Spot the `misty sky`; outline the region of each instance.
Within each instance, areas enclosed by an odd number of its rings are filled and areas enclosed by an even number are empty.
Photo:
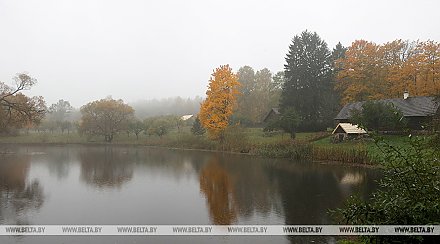
[[[364,39],[378,43],[399,39],[440,41],[440,1],[430,0],[407,1],[403,0],[335,1],[324,0],[318,1],[307,0],[302,1],[260,0],[249,1],[231,0],[216,1],[202,0],[162,0],[158,1],[134,0],[0,0],[0,81],[10,84],[15,73],[26,71],[38,80],[38,84],[27,94],[44,96],[49,105],[60,99],[68,100],[76,107],[108,95],[130,102],[138,100],[176,96],[188,97],[203,96],[212,70],[222,64],[230,64],[235,71],[241,66],[249,65],[257,69],[267,67],[273,72],[282,70],[289,45],[293,36],[305,30],[315,31],[333,48],[338,41],[348,47],[355,39]]]

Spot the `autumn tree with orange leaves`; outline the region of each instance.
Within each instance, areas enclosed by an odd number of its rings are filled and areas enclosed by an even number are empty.
[[[20,73],[13,77],[16,85],[15,87],[9,86],[2,82],[0,82],[0,134],[4,133],[7,134],[27,126],[29,128],[40,123],[44,116],[46,111],[46,106],[43,97],[39,96],[29,97],[22,93],[23,91],[28,90],[34,85],[36,84],[37,80],[26,73]]]
[[[356,40],[347,50],[344,57],[337,60],[336,65],[338,69],[336,88],[341,92],[341,103],[345,104],[350,102],[381,99],[388,98],[401,97],[404,91],[408,91],[413,96],[430,96],[440,93],[440,43],[432,41],[416,42],[397,40],[380,45],[363,40]]]
[[[134,109],[130,106],[121,100],[115,100],[111,98],[107,98],[88,103],[88,104],[81,107],[81,113],[82,115],[79,127],[79,133],[91,136],[104,136],[106,142],[112,142],[114,135],[115,135],[122,131],[126,131],[130,122],[133,118],[134,114]]]
[[[206,93],[207,97],[205,101],[201,105],[199,117],[201,123],[208,132],[209,137],[212,139],[223,141],[224,137],[224,130],[228,127],[230,118],[236,106],[236,100],[239,93],[238,88],[240,84],[236,75],[228,65],[223,65],[218,68],[216,68],[209,81],[208,89]]]

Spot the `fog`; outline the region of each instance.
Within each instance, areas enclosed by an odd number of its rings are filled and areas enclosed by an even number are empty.
[[[78,107],[90,101],[106,97],[120,98],[129,103],[169,97],[190,97],[203,96],[212,70],[222,64],[230,64],[235,70],[247,64],[257,69],[267,67],[274,73],[283,69],[284,59],[293,36],[304,30],[315,31],[332,47],[338,42],[348,47],[357,38],[381,43],[397,39],[424,40],[431,39],[440,41],[440,34],[438,30],[440,2],[435,0],[413,1],[400,0],[380,1],[283,1],[279,0],[265,1],[243,1],[169,0],[155,1],[133,0],[0,0],[0,81],[10,84],[15,73],[26,71],[38,80],[38,84],[26,94],[44,96],[48,105],[60,99],[70,101],[73,106]]]

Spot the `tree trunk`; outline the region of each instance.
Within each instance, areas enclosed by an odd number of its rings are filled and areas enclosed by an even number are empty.
[[[290,132],[290,136],[293,141],[296,137],[296,133],[297,132],[294,131]]]
[[[111,143],[113,139],[113,135],[105,135],[105,141]]]

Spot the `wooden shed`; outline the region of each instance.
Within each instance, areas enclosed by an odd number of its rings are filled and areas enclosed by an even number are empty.
[[[358,126],[359,125],[354,125],[350,123],[339,123],[333,131],[332,133],[334,136],[334,141],[339,142],[350,139],[356,139],[361,137],[367,134],[367,132],[363,129]]]

